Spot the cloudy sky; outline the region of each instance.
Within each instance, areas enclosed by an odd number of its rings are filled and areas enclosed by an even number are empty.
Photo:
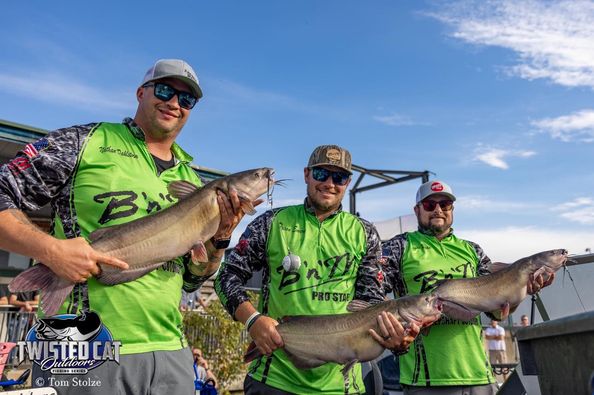
[[[229,171],[264,166],[274,167],[279,177],[292,179],[286,188],[275,191],[274,206],[301,201],[304,195],[302,170],[313,147],[334,142],[350,149],[356,164],[370,169],[432,171],[432,178],[447,181],[456,192],[455,227],[457,234],[478,242],[494,260],[511,261],[544,249],[564,247],[577,254],[594,245],[594,1],[567,1],[324,1],[305,0],[297,2],[183,1],[168,9],[162,2],[145,1],[141,7],[115,2],[33,1],[4,3],[0,39],[0,115],[2,119],[47,129],[95,121],[118,121],[135,113],[135,90],[147,68],[158,58],[184,58],[197,70],[205,96],[194,111],[179,140],[199,165]],[[362,216],[376,222],[410,214],[419,180],[358,194],[356,207]]]

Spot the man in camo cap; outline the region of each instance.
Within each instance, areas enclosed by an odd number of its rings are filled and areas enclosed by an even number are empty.
[[[380,241],[376,230],[372,224],[343,210],[341,203],[351,179],[352,165],[349,151],[336,145],[322,145],[313,151],[303,172],[308,193],[303,204],[280,208],[266,212],[251,222],[219,272],[214,286],[220,299],[233,318],[243,323],[262,355],[250,364],[244,384],[244,394],[267,394],[354,393],[364,388],[359,364],[355,366],[346,383],[341,372],[341,365],[327,364],[308,370],[297,369],[278,348],[283,346],[282,338],[275,328],[281,316],[316,315],[347,313],[347,304],[354,299],[375,303],[383,301],[384,295],[382,287],[383,273],[379,265]],[[377,318],[385,324],[376,339],[382,346],[404,350],[415,335],[405,335],[402,325],[383,315]],[[253,272],[263,269],[262,295],[256,308],[243,288]]]

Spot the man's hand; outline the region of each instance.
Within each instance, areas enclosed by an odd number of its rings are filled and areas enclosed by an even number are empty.
[[[546,278],[543,274],[541,274],[535,277],[531,273],[527,286],[527,293],[532,295],[538,292],[543,288],[552,284],[555,278],[555,273],[549,273]]]
[[[369,330],[370,335],[382,346],[395,352],[399,352],[406,351],[419,333],[420,329],[416,324],[411,324],[406,330],[393,314],[388,312],[382,312],[377,318],[380,331],[380,335],[372,329]]]
[[[88,242],[83,237],[79,237],[72,239],[67,239],[63,240],[57,239],[46,252],[44,257],[41,262],[47,266],[58,276],[75,283],[84,282],[90,277],[99,275],[101,271],[99,264],[108,264],[123,270],[128,268],[128,264],[121,260],[104,254],[94,250]]]
[[[280,335],[276,329],[278,322],[274,319],[265,315],[261,315],[250,327],[249,334],[262,354],[270,356],[274,350],[283,346],[284,344]]]
[[[217,199],[219,207],[221,220],[218,228],[213,237],[213,239],[227,239],[231,237],[233,231],[237,226],[245,214],[241,207],[241,203],[236,190],[230,188],[228,196],[221,191],[217,191]],[[254,207],[262,203],[263,199],[259,199],[253,202]]]

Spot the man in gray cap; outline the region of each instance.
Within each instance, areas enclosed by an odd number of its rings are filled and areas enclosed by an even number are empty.
[[[382,251],[386,275],[386,294],[392,291],[398,296],[424,294],[432,291],[438,280],[473,277],[489,274],[492,269],[490,260],[478,244],[455,237],[452,227],[455,196],[451,187],[443,181],[434,180],[422,184],[417,191],[414,211],[418,221],[418,231],[400,234],[383,244]],[[405,389],[404,393],[417,395],[428,394],[453,395],[471,394],[478,395],[496,394],[497,386],[482,341],[482,328],[478,319],[470,323],[456,321],[443,317],[439,322],[433,324],[428,334],[417,338],[409,352],[400,356],[400,381]],[[541,276],[528,286],[532,293],[551,283],[552,279],[545,283]]]
[[[37,362],[34,366],[34,385],[52,385],[62,394],[194,394],[192,357],[182,330],[182,318],[179,308],[182,288],[191,293],[217,270],[231,234],[243,215],[237,194],[219,194],[218,201],[221,211],[221,223],[212,240],[205,242],[209,262],[196,262],[190,254],[180,257],[133,281],[113,286],[102,285],[94,278],[101,270],[99,264],[127,268],[127,263],[94,250],[85,238],[95,229],[125,223],[166,208],[176,201],[168,195],[167,184],[178,179],[201,185],[200,178],[190,166],[192,159],[175,141],[203,93],[193,68],[183,60],[165,59],[158,61],[149,69],[136,92],[138,106],[134,118],[127,118],[121,123],[95,123],[59,129],[29,145],[12,161],[0,168],[0,248],[31,257],[45,265],[60,278],[78,284],[58,312],[79,315],[76,322],[85,322],[85,312],[95,311],[116,342],[121,342],[118,352],[119,363],[109,360],[91,366],[88,373],[80,376],[51,374],[47,367],[41,373]],[[50,236],[33,226],[22,210],[34,210],[51,203],[53,224]],[[91,383],[83,388],[79,383]]]
[[[233,318],[243,323],[262,355],[250,365],[244,384],[244,391],[246,395],[263,394],[270,395],[328,393],[358,393],[357,388],[363,390],[360,365],[355,366],[347,382],[343,380],[340,365],[327,364],[308,370],[297,369],[278,348],[283,346],[282,339],[275,327],[283,316],[337,314],[346,312],[350,300],[357,299],[373,303],[383,301],[384,295],[382,286],[383,274],[378,262],[380,255],[380,241],[376,230],[372,224],[342,210],[341,202],[351,179],[351,156],[348,150],[335,145],[325,145],[315,148],[303,173],[308,195],[302,204],[270,210],[250,223],[234,249],[223,264],[215,282],[215,289],[225,307]],[[398,322],[392,323],[385,314],[378,318],[382,332],[376,339],[382,346],[397,349],[405,348],[418,332],[418,328],[412,328],[408,335]],[[262,291],[257,308],[250,300],[244,286],[253,273],[263,269]]]

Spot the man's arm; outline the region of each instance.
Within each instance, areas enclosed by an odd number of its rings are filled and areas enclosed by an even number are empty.
[[[364,220],[360,219],[364,227],[366,235],[366,242],[367,250],[359,265],[355,286],[355,299],[366,301],[370,303],[376,303],[384,301],[385,297],[384,284],[384,275],[382,266],[380,264],[380,260],[382,253],[380,243],[380,239],[376,229],[372,224]]]
[[[404,284],[401,272],[401,266],[402,258],[407,242],[407,233],[396,235],[396,236],[382,244],[382,255],[381,259],[383,270],[385,275],[384,284],[386,294],[393,292],[395,297],[406,295],[406,288]]]
[[[198,288],[219,269],[221,261],[224,256],[225,248],[217,249],[212,240],[230,239],[233,232],[245,214],[241,207],[240,201],[236,191],[230,190],[228,196],[219,190],[217,193],[217,200],[220,211],[220,221],[219,226],[212,239],[205,242],[204,246],[206,250],[207,262],[202,262],[197,259],[194,249],[191,252],[190,259],[185,262],[188,269],[184,275],[184,289],[190,292],[194,291]],[[263,200],[259,199],[253,202],[254,207],[262,203]]]
[[[400,355],[406,353],[410,345],[414,341],[420,330],[417,325],[413,324],[406,330],[392,313],[387,312],[383,312],[377,317],[379,328],[379,333],[372,329],[368,333],[382,346],[390,350],[396,355]],[[391,285],[391,283],[384,273],[388,267],[388,261],[380,244],[379,236],[375,227],[370,226],[368,232],[368,243],[371,247],[368,252],[364,261],[374,269],[369,271],[376,274],[375,277],[378,282],[380,288],[384,288],[386,284]],[[382,295],[382,301],[385,297],[384,289],[376,295]],[[393,276],[400,273],[394,269],[391,273]],[[391,257],[400,260],[400,257]],[[368,283],[367,286],[375,286]]]
[[[98,262],[110,264],[123,268],[128,268],[124,262],[101,254],[93,250],[82,237],[68,240],[59,240],[43,232],[32,223],[22,210],[37,210],[56,197],[70,178],[77,160],[79,150],[80,134],[88,130],[93,125],[85,125],[58,130],[35,142],[27,145],[15,158],[0,168],[0,248],[33,258],[43,263],[59,276],[74,282],[85,281],[90,275],[99,273]]]
[[[237,245],[224,263],[215,281],[215,290],[225,308],[234,319],[245,324],[250,318],[250,324],[248,331],[255,343],[263,354],[269,355],[277,348],[282,346],[282,340],[275,328],[278,322],[274,319],[265,315],[266,312],[258,312],[256,308],[251,302],[243,287],[252,276],[253,272],[260,270],[267,264],[266,243],[271,223],[274,215],[274,211],[268,211],[250,223],[241,237]]]

